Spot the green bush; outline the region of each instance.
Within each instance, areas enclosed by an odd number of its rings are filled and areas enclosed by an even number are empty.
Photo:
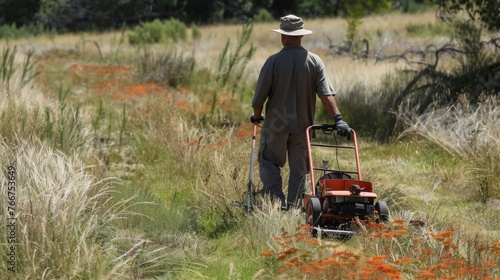
[[[165,21],[161,21],[157,19],[151,22],[144,22],[135,28],[133,33],[129,35],[129,43],[133,45],[140,44],[165,43],[163,42],[177,42],[180,40],[185,40],[187,35],[187,29],[184,23],[176,19],[172,19]]]
[[[19,28],[14,24],[8,25],[10,24],[6,24],[4,25],[0,25],[0,39],[15,39],[32,37],[41,35],[42,34],[47,33],[43,26],[39,25],[30,24]]]
[[[274,17],[272,15],[268,10],[264,9],[260,9],[256,15],[254,17],[254,21],[257,22],[270,22],[274,21]]]
[[[433,8],[434,5],[431,0],[403,0],[405,1],[400,1],[398,2],[402,12],[405,13],[413,14],[418,13],[422,13],[432,8]]]
[[[201,32],[198,26],[194,24],[191,27],[192,34],[192,38],[195,40],[201,39],[202,35],[201,36]]]

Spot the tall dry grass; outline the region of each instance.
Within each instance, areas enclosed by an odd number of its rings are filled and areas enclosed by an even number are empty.
[[[109,201],[111,190],[110,182],[99,181],[86,171],[86,167],[78,160],[67,156],[48,147],[42,143],[29,143],[21,140],[17,145],[9,145],[2,141],[0,147],[2,172],[1,177],[2,208],[0,210],[2,235],[7,237],[7,217],[11,215],[6,208],[7,190],[7,167],[12,166],[16,171],[14,176],[15,188],[9,192],[14,197],[15,205],[13,205],[16,221],[14,252],[17,260],[15,267],[16,272],[8,271],[7,262],[2,261],[0,271],[3,279],[20,276],[37,279],[72,278],[97,278],[111,276],[105,274],[113,271],[113,267],[121,264],[113,262],[112,255],[106,253],[106,249],[102,245],[102,235],[113,220],[119,217],[119,213],[113,211]],[[11,244],[2,243],[1,249],[3,257],[9,252]]]
[[[25,82],[26,77],[35,77],[36,63],[27,68],[27,59],[31,57],[31,53],[27,55],[17,52],[15,47],[5,49],[12,50],[12,67],[8,68],[2,65],[2,71],[9,72],[8,79],[2,82],[0,89],[0,95],[6,96],[0,100],[0,110],[4,113],[0,114],[1,132],[6,141],[13,143],[19,139],[36,141],[40,138],[46,139],[53,146],[65,152],[83,155],[88,153],[92,146],[91,136],[90,115],[88,111],[67,104],[64,95],[69,93],[60,88],[58,92],[52,94],[56,96],[59,95],[58,99],[52,99],[43,94],[39,86],[31,78]]]
[[[62,89],[46,94],[40,89],[44,86],[32,80],[28,83],[21,82],[27,73],[23,73],[23,53],[17,53],[8,69],[2,64],[2,71],[8,71],[8,77],[2,80],[0,108],[1,135],[0,148],[0,160],[2,168],[0,195],[2,200],[0,209],[2,241],[0,248],[2,259],[0,266],[0,279],[72,279],[76,278],[93,279],[119,279],[160,270],[164,272],[171,268],[158,267],[158,260],[165,257],[164,247],[156,246],[153,250],[139,254],[144,248],[145,239],[138,239],[136,244],[121,240],[113,227],[116,220],[135,215],[126,209],[132,206],[130,197],[112,200],[117,182],[104,172],[98,157],[94,154],[89,110],[75,107],[66,99],[69,92]],[[11,224],[15,220],[15,229]],[[125,245],[117,246],[120,242]]]
[[[500,130],[498,126],[500,119],[499,98],[485,98],[476,106],[470,105],[466,95],[462,95],[460,100],[454,105],[447,108],[435,110],[422,115],[416,115],[409,111],[400,113],[400,117],[409,127],[402,136],[411,133],[419,134],[436,143],[459,161],[460,175],[461,184],[457,185],[454,191],[475,197],[485,202],[500,195],[499,175],[500,149]]]

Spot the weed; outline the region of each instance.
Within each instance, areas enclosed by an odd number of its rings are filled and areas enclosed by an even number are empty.
[[[241,85],[241,79],[248,61],[250,60],[255,52],[255,48],[252,43],[245,52],[244,47],[249,42],[253,30],[253,26],[252,22],[247,24],[243,25],[241,33],[238,33],[236,49],[231,54],[230,47],[230,40],[228,39],[222,52],[219,56],[217,69],[213,93],[211,112],[213,114],[216,107],[216,101],[218,98],[219,92],[217,91],[224,89],[228,82],[234,97],[234,92],[238,92],[238,89]]]
[[[17,54],[17,47],[13,47],[12,49],[8,47],[3,50],[0,63],[0,84],[6,87],[7,96],[10,92],[10,88],[13,78],[18,66],[15,61]],[[33,58],[33,51],[28,51],[25,59],[21,66],[21,71],[19,79],[19,84],[21,88],[31,82],[39,73],[34,69],[35,65]]]

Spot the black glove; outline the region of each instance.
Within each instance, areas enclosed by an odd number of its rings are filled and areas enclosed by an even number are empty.
[[[346,122],[342,120],[342,115],[340,114],[338,114],[334,116],[334,120],[337,128],[337,134],[341,136],[346,136],[348,141],[349,140],[351,139],[351,130],[347,123]]]
[[[250,118],[250,122],[256,124],[258,124],[264,121],[265,118],[264,115],[260,114],[262,115],[258,118],[255,117],[253,113]]]

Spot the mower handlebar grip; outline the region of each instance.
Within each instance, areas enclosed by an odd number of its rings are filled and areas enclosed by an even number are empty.
[[[311,126],[311,129],[318,130],[331,130],[337,130],[337,128],[336,124],[315,124]]]
[[[311,130],[311,134],[315,139],[316,131],[319,130],[323,131],[324,134],[330,134],[337,130],[337,128],[336,124],[313,124],[307,129],[310,130]],[[354,129],[350,128],[351,134],[353,134],[355,133]]]

